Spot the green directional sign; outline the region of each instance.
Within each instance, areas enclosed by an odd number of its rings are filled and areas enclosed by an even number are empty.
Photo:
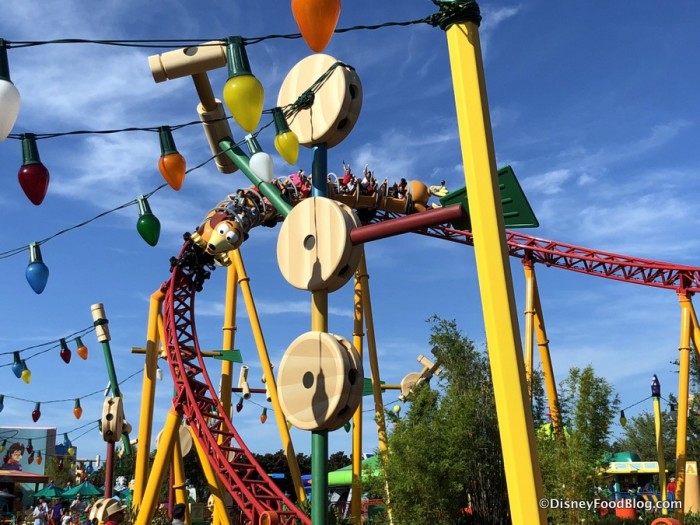
[[[224,350],[220,351],[220,355],[214,355],[213,357],[216,359],[228,361],[236,363],[243,363],[242,355],[240,349],[234,349],[230,350]]]
[[[364,378],[363,391],[363,397],[366,396],[371,395],[373,394],[373,390],[372,381],[370,378]],[[380,381],[380,385],[386,384],[385,383],[385,381]]]
[[[508,228],[531,228],[538,227],[539,223],[517,179],[511,166],[506,166],[498,170],[498,181],[505,225]],[[469,216],[468,197],[467,187],[463,187],[448,194],[439,200],[444,207],[460,203],[468,216],[453,223],[453,228],[461,230],[471,230],[471,224]]]

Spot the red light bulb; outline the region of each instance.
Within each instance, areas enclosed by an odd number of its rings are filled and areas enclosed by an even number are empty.
[[[40,205],[43,201],[47,192],[50,178],[48,170],[41,162],[34,134],[29,133],[22,136],[22,144],[23,162],[18,173],[18,180],[25,194],[34,205]]]
[[[40,403],[36,402],[35,408],[32,412],[31,416],[34,422],[37,422],[41,416]]]
[[[33,446],[32,441],[33,440],[29,439],[28,444],[26,448],[26,452],[30,454],[32,453],[34,449]]]
[[[61,337],[60,342],[60,348],[61,346],[60,355],[61,359],[67,364],[70,363],[71,359],[72,353],[67,344],[65,339]]]

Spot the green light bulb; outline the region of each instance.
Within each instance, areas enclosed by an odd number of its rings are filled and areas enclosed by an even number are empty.
[[[144,195],[137,197],[137,202],[139,210],[139,218],[137,222],[137,230],[143,239],[151,246],[156,246],[159,239],[161,225],[159,221],[152,212],[147,200]]]

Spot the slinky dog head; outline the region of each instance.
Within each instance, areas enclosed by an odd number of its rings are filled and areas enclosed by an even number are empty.
[[[226,213],[220,210],[214,209],[208,214],[203,222],[192,236],[192,240],[209,254],[212,255],[224,254],[239,247],[241,243],[245,240],[246,236],[240,225]]]

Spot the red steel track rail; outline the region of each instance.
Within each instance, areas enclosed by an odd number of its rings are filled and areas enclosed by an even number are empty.
[[[174,402],[175,409],[185,417],[197,440],[207,452],[210,463],[225,487],[248,520],[255,525],[259,525],[261,516],[272,511],[278,514],[280,524],[310,524],[310,519],[285,496],[256,461],[250,451],[243,442],[223,408],[207,372],[197,337],[194,311],[195,295],[208,275],[203,266],[197,263],[197,251],[193,250],[191,241],[187,241],[173,267],[170,280],[164,283],[165,300],[163,308],[163,315],[168,361],[174,381],[176,392]]]
[[[700,268],[610,253],[576,246],[560,242],[542,239],[506,229],[506,240],[510,256],[520,258],[525,261],[615,280],[660,288],[671,289],[679,293],[693,293],[700,292]],[[474,245],[473,232],[453,229],[447,224],[415,231],[416,233],[467,245]],[[399,215],[380,212],[373,221],[389,220]]]

